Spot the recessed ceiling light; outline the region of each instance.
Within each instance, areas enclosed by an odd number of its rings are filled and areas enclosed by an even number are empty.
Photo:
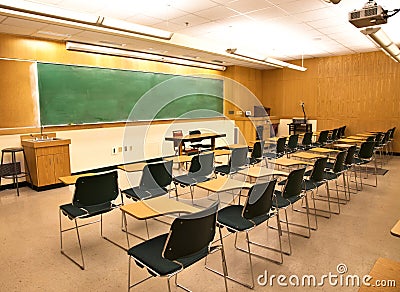
[[[37,34],[50,35],[48,36],[61,37],[68,38],[72,36],[71,34],[58,33],[50,31],[38,31]]]
[[[200,57],[199,56],[191,55],[183,55],[183,57],[194,59],[199,59]]]
[[[124,43],[120,43],[104,40],[100,40],[99,43],[107,44],[117,46],[124,47],[127,45]]]

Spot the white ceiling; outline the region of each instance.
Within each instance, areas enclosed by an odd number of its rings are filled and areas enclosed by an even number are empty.
[[[132,38],[77,28],[68,27],[13,17],[0,15],[0,32],[5,33],[25,35],[62,40],[71,40],[112,45],[126,44],[125,48],[157,52],[177,56],[196,57],[200,60],[212,61],[216,60],[225,61],[227,66],[233,64],[257,68],[267,69],[259,65],[232,58],[224,52],[228,48],[236,48],[247,55],[267,57],[288,61],[304,58],[321,57],[372,51],[378,50],[358,29],[348,22],[348,12],[362,8],[367,0],[343,0],[337,5],[326,3],[322,0],[112,0],[36,0],[31,2],[39,3],[54,7],[124,20],[173,32],[173,38],[169,41],[156,41],[145,38]],[[400,43],[400,14],[389,19],[387,24],[381,26],[395,43]],[[377,0],[378,4],[389,10],[400,8],[400,1]],[[0,0],[0,5],[10,1]],[[48,35],[49,31],[55,35]],[[307,67],[306,60],[303,66]]]

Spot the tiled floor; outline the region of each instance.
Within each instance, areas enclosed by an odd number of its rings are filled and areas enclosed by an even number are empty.
[[[60,254],[59,239],[58,206],[71,200],[73,187],[67,187],[41,192],[36,192],[24,186],[21,190],[20,198],[16,196],[15,190],[0,191],[0,291],[127,291],[128,256],[125,251],[101,239],[98,224],[85,227],[81,230],[81,235],[86,263],[86,270],[81,270]],[[363,191],[353,196],[351,202],[344,206],[340,215],[333,215],[331,219],[319,219],[319,229],[308,239],[292,236],[293,255],[284,257],[283,265],[278,265],[253,257],[255,279],[267,272],[268,276],[274,275],[297,276],[301,279],[302,275],[315,275],[320,283],[321,276],[330,274],[339,275],[336,268],[340,264],[346,264],[348,271],[344,275],[352,274],[362,276],[368,273],[378,257],[386,257],[400,262],[400,239],[390,235],[390,229],[400,218],[400,157],[395,157],[384,167],[390,170],[385,176],[379,176],[379,188],[365,187]],[[224,291],[222,278],[204,269],[202,262],[183,272],[180,278],[181,282],[195,291]],[[245,279],[249,276],[246,255],[233,249],[233,237],[228,237],[225,242],[229,267],[231,272]],[[120,211],[116,210],[105,216],[105,231],[108,236],[122,244],[126,244],[124,234],[120,231],[121,219]],[[357,287],[332,286],[327,279],[322,287],[297,287],[297,291],[358,291]],[[138,287],[136,291],[167,291],[166,279],[151,279]],[[276,244],[276,232],[270,229],[266,232],[265,226],[261,226],[253,231],[253,238],[266,241],[265,234],[269,236],[268,240],[269,244]],[[272,288],[269,283],[265,286],[256,285],[255,291],[290,291],[294,289],[287,278],[284,282],[290,287],[280,287],[275,277]],[[75,233],[66,234],[65,246],[71,254],[78,255],[78,250],[75,240]],[[149,221],[151,236],[168,231],[168,226],[155,221]],[[144,223],[131,219],[129,229],[144,233]],[[230,291],[243,291],[245,288],[228,281]],[[210,257],[210,263],[219,267],[219,253]],[[135,267],[134,278],[145,276],[144,271]],[[290,212],[290,216],[298,220],[304,220],[304,215]],[[139,242],[131,237],[131,243]]]

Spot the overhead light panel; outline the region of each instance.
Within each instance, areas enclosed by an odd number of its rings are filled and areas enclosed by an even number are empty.
[[[242,58],[248,61],[250,61],[259,64],[270,66],[277,68],[287,68],[296,70],[304,72],[308,69],[302,66],[299,66],[286,62],[272,58],[269,57],[262,59],[249,56],[239,53],[236,48],[231,48],[226,50],[226,52]]]
[[[380,27],[370,27],[362,30],[360,31],[364,34],[379,48],[394,60],[397,62],[400,62],[400,50],[398,47],[387,35]]]
[[[201,68],[223,71],[226,70],[226,67],[221,65],[180,58],[158,54],[154,54],[137,51],[128,50],[102,46],[72,42],[66,42],[66,50],[100,54],[140,59],[168,63]]]

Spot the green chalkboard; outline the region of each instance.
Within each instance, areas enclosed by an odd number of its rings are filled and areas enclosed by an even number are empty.
[[[59,125],[143,120],[189,118],[201,118],[223,116],[223,81],[218,79],[147,72],[67,65],[43,63],[37,63],[39,88],[40,118],[42,125]]]

